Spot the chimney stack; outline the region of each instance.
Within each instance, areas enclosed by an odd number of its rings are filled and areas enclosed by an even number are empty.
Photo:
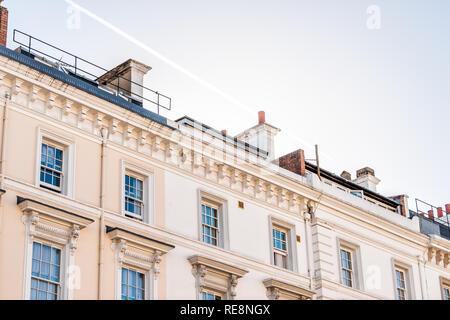
[[[237,135],[236,138],[245,142],[262,150],[268,152],[267,161],[273,161],[275,154],[275,147],[274,138],[277,133],[281,130],[279,129],[267,123],[266,124],[265,111],[258,111],[258,124],[252,127]]]
[[[3,1],[4,0],[0,0],[0,41],[0,45],[6,47],[7,41],[8,18],[8,11],[6,7],[1,6],[1,4]]]
[[[143,102],[142,97],[144,94],[143,84],[144,80],[144,75],[152,69],[151,67],[132,59],[130,59],[112,69],[95,80],[116,90],[119,84],[120,91],[129,96],[135,101],[142,106]]]
[[[306,171],[304,150],[300,149],[285,155],[277,159],[275,162],[277,162],[278,166],[282,168],[290,171],[300,175],[305,175]]]
[[[345,171],[343,171],[340,176],[345,179],[348,180],[352,181],[351,180],[351,174],[349,172]]]
[[[398,206],[399,212],[402,216],[409,217],[409,213],[408,198],[410,198],[406,195],[399,195],[391,197],[395,202],[399,203],[399,208]]]
[[[375,173],[373,169],[369,167],[365,167],[358,170],[357,169],[356,175],[357,177],[353,182],[359,185],[372,191],[376,192],[376,188],[377,184],[381,181],[379,179],[375,177]]]

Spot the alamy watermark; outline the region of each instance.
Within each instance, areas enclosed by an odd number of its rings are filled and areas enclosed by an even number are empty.
[[[368,16],[366,21],[366,25],[369,30],[377,30],[381,28],[381,11],[379,6],[375,5],[371,5],[367,8],[366,13]]]
[[[81,28],[81,13],[79,9],[71,5],[70,4],[67,8],[67,12],[68,16],[67,18],[66,25],[69,30],[77,30]]]

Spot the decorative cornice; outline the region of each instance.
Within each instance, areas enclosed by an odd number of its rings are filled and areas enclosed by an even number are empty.
[[[263,283],[267,290],[267,296],[269,299],[276,300],[280,298],[282,294],[286,294],[290,296],[296,296],[300,300],[311,300],[315,292],[297,285],[287,283],[279,280],[273,279],[267,279],[263,281]]]
[[[229,299],[234,300],[236,296],[236,288],[238,284],[238,279],[245,275],[248,271],[219,261],[197,255],[188,258],[188,260],[192,266],[192,273],[196,280],[197,291],[199,296],[205,287],[213,286],[227,293]],[[226,278],[225,282],[221,281],[220,278]]]
[[[188,261],[193,265],[200,265],[204,267],[209,269],[213,269],[230,275],[230,277],[233,275],[239,278],[245,275],[248,271],[242,268],[230,265],[220,261],[205,257],[197,255],[188,258]]]

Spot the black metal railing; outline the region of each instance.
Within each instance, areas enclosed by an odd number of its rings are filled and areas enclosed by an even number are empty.
[[[13,41],[19,45],[23,53],[29,55],[30,57],[39,56],[49,63],[65,72],[83,80],[99,86],[106,87],[97,81],[104,74],[111,71],[106,69],[68,52],[14,28],[13,35]],[[114,94],[119,95],[126,98],[130,101],[136,103],[141,98],[142,104],[146,101],[156,106],[158,115],[160,112],[160,107],[171,111],[171,98],[167,96],[121,76],[118,74],[114,74],[114,79],[117,79],[117,84],[107,87],[113,90]],[[142,88],[142,94],[131,91],[123,87],[123,83],[127,83]]]
[[[441,224],[447,227],[448,228],[450,228],[450,212],[446,212],[445,208],[435,206],[426,202],[416,198],[415,200],[416,206],[416,211],[417,215],[421,215],[430,220],[432,220]],[[431,218],[429,213],[432,213],[432,218]],[[438,216],[441,215],[441,217]]]

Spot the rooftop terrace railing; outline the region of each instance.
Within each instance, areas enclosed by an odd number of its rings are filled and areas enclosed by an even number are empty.
[[[438,223],[450,229],[450,212],[441,207],[438,207],[416,198],[415,200],[416,206],[416,214]]]
[[[31,57],[37,57],[42,58],[48,63],[68,74],[81,79],[99,87],[105,87],[95,79],[110,71],[106,69],[48,43],[14,28],[13,35],[13,41],[20,45],[21,52]],[[171,111],[171,98],[147,87],[116,74],[117,82],[114,86],[113,93],[126,98],[131,102],[140,104],[141,103],[147,102],[156,107],[158,115],[160,112],[160,107]],[[142,88],[143,94],[132,92],[122,86],[127,83]]]

